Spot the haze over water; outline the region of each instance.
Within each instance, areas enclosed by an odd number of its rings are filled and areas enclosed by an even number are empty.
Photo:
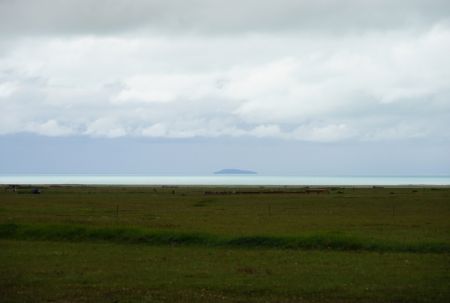
[[[155,176],[133,175],[8,175],[0,176],[0,184],[19,184],[60,185],[64,184],[71,185],[79,184],[90,185],[262,185],[289,186],[316,185],[333,186],[331,185],[350,186],[360,186],[383,185],[395,186],[422,185],[450,185],[450,176],[339,176],[273,176],[251,175],[235,175],[219,176],[215,175],[207,176]]]

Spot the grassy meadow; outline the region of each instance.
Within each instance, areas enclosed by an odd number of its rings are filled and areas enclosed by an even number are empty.
[[[394,188],[329,187],[327,192],[316,193],[302,187],[184,187],[52,186],[41,188],[42,194],[32,194],[32,187],[22,187],[16,192],[0,187],[0,302],[339,302],[450,302],[450,188],[416,187]]]

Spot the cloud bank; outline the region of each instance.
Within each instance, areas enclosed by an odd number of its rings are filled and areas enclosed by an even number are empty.
[[[140,29],[158,31],[166,33],[198,33],[217,34],[251,32],[304,31],[334,32],[347,31],[355,32],[369,30],[387,30],[399,28],[428,27],[437,22],[448,21],[450,6],[447,0],[400,0],[396,1],[382,0],[241,0],[224,1],[220,0],[98,0],[33,0],[1,0],[0,5],[1,33],[6,34],[114,34]]]
[[[347,140],[369,141],[420,138],[449,139],[450,119],[450,6],[447,1],[207,1],[21,1],[2,0],[0,4],[0,103],[2,114],[0,121],[0,134],[28,132],[49,136],[136,137],[177,138],[208,137],[248,137],[327,142]]]

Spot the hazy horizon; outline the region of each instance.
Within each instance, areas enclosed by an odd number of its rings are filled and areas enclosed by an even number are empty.
[[[382,176],[431,175],[448,175],[450,160],[447,156],[449,151],[437,142],[429,142],[422,144],[412,141],[392,142],[381,144],[377,142],[342,142],[322,143],[276,140],[223,138],[219,139],[198,138],[190,139],[108,138],[91,138],[83,136],[59,137],[49,137],[21,134],[0,137],[0,149],[2,153],[0,160],[1,173],[6,174],[127,174],[162,175],[208,175],[222,168],[233,168],[253,170],[263,175],[296,175],[300,176],[315,175],[329,176],[338,175],[378,175]]]

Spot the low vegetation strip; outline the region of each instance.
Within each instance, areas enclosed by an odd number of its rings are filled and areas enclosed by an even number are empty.
[[[13,224],[0,224],[0,238],[9,239],[32,240],[84,241],[107,241],[121,243],[130,243],[154,245],[185,245],[208,246],[242,248],[263,248],[286,249],[321,250],[364,251],[387,252],[439,253],[450,253],[450,243],[442,242],[422,242],[406,243],[357,238],[335,233],[311,234],[292,237],[252,236],[230,237],[199,233],[161,232],[135,228],[99,228],[69,225],[29,225]]]

